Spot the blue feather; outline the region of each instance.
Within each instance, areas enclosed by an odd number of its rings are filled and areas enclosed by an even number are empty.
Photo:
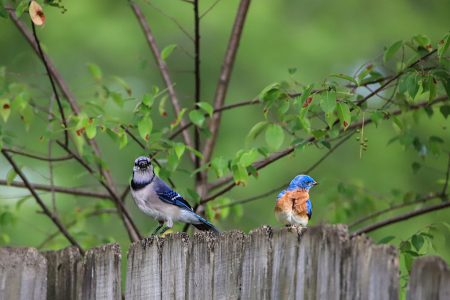
[[[306,203],[307,209],[307,213],[309,220],[311,219],[312,215],[312,204],[309,198]]]

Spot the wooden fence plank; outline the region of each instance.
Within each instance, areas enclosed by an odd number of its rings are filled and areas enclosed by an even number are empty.
[[[410,279],[408,285],[407,300],[446,300],[450,299],[450,272],[446,262],[441,257],[435,256],[427,256],[415,259],[412,265]]]
[[[393,245],[378,245],[372,247],[372,252],[369,270],[369,295],[368,300],[388,299],[395,300],[399,298],[399,268],[398,251]],[[359,255],[364,255],[364,253],[359,253]]]
[[[162,241],[156,236],[153,241],[145,243],[145,250],[140,242],[132,243],[127,253],[127,267],[126,282],[125,299],[130,300],[141,300],[161,299],[162,295],[161,286],[161,247]]]
[[[104,244],[97,247],[91,248],[87,251],[84,261],[80,261],[77,265],[82,266],[79,270],[81,285],[77,285],[80,289],[78,292],[79,299],[84,300],[120,300],[122,296],[121,289],[122,276],[121,275],[121,251],[120,246],[117,242],[113,244]]]
[[[210,232],[205,232],[199,231],[194,234],[194,236],[189,253],[189,262],[188,295],[187,299],[197,300],[200,299],[212,299],[213,295],[214,254],[214,245],[215,235]]]
[[[82,259],[78,248],[73,245],[57,251],[45,251],[40,253],[47,259],[47,299],[54,299],[77,300],[77,282],[78,278],[77,267],[78,262],[83,260]]]
[[[35,248],[21,247],[0,247],[0,299],[29,300],[45,300],[47,295],[47,261]]]
[[[246,238],[244,244],[244,258],[242,270],[242,284],[241,299],[270,299],[271,289],[272,261],[272,228],[268,226],[263,226],[260,228],[252,230]]]
[[[214,248],[214,292],[213,299],[217,300],[228,299],[239,299],[241,291],[242,273],[242,262],[244,254],[244,248],[245,234],[240,231],[231,231],[229,232],[225,232],[216,237]]]
[[[302,229],[297,227],[290,227],[288,228],[278,228],[273,230],[273,257],[271,289],[271,299],[294,299],[296,288],[295,289],[296,278],[299,240],[299,236]]]
[[[188,268],[188,254],[190,246],[188,234],[181,232],[171,233],[166,235],[163,241],[162,256],[162,299],[185,299],[186,295],[186,288]]]

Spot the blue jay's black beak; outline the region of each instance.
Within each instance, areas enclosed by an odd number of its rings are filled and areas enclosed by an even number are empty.
[[[150,159],[146,157],[139,157],[135,162],[135,166],[139,166],[137,167],[144,169],[148,168],[148,167],[150,164]]]

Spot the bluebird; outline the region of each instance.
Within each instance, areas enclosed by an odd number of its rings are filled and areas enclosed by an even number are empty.
[[[276,204],[274,212],[277,220],[281,223],[287,226],[292,226],[290,225],[306,227],[312,215],[312,205],[309,196],[309,191],[311,187],[318,184],[310,176],[304,175],[297,175],[291,182],[287,190],[282,191],[278,196],[276,200]]]
[[[148,157],[140,157],[135,160],[135,164],[133,168],[133,177],[130,186],[132,195],[136,204],[142,212],[159,222],[159,225],[150,237],[152,239],[166,222],[166,227],[160,232],[159,236],[172,227],[174,222],[181,222],[191,224],[200,230],[207,231],[211,231],[217,235],[221,232],[216,227],[201,217],[194,213],[193,209],[185,199],[172,189],[162,180],[155,174],[151,161]]]

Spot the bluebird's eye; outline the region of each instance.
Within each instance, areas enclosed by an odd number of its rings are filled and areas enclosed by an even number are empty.
[[[306,184],[310,184],[312,182],[310,181],[306,181]]]

